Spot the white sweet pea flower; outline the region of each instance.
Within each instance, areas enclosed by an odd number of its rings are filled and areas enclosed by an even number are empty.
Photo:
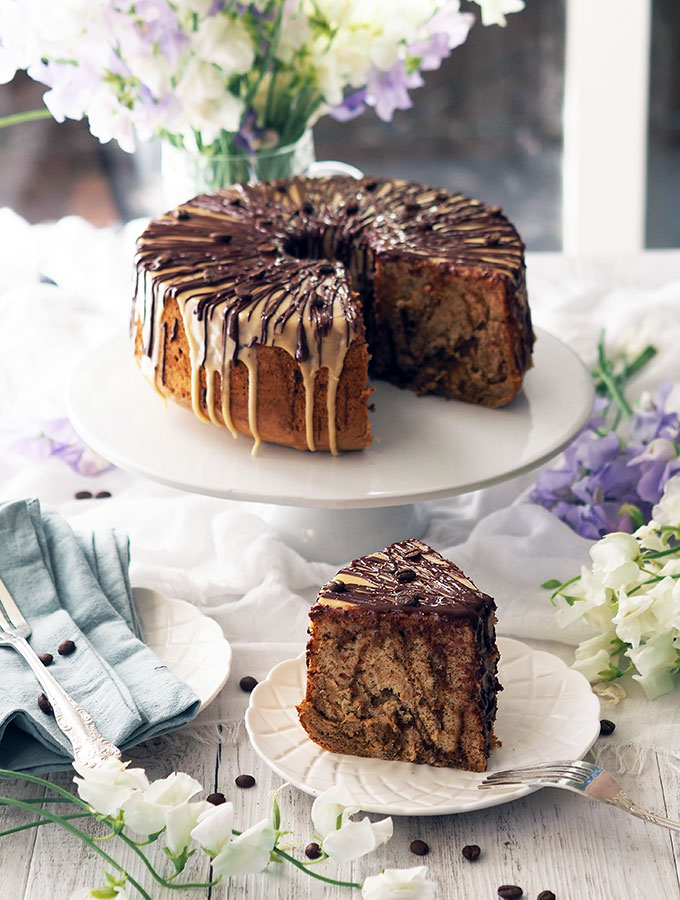
[[[166,813],[171,809],[184,803],[197,793],[202,790],[201,784],[186,773],[176,772],[165,778],[153,782],[145,791],[133,794],[123,805],[124,820],[126,825],[139,834],[146,835],[154,834],[162,830],[166,824]]]
[[[276,830],[269,819],[264,819],[226,844],[212,862],[213,872],[218,876],[238,876],[258,873],[267,866],[276,840]]]
[[[206,801],[187,802],[166,810],[165,815],[165,843],[169,852],[175,856],[181,853],[191,844],[192,833],[201,815],[215,807]]]
[[[232,830],[234,818],[233,803],[227,802],[209,808],[199,816],[196,824],[191,833],[191,837],[207,852],[212,856],[216,856],[232,838]]]
[[[427,870],[425,866],[420,866],[406,869],[386,869],[378,875],[366,878],[363,885],[361,895],[364,900],[432,900],[435,895],[435,883],[426,877]]]
[[[572,667],[583,674],[591,683],[600,681],[602,677],[600,673],[606,669],[611,660],[612,641],[616,641],[616,632],[613,629],[582,642],[575,651],[575,660]]]
[[[641,549],[659,551],[666,549],[663,541],[658,531],[658,523],[653,520],[648,523],[639,527],[634,533],[635,538],[639,542]]]
[[[475,0],[481,9],[482,20],[482,24],[486,26],[497,24],[495,25],[506,26],[506,19],[504,15],[522,11],[525,5],[523,0]]]
[[[639,545],[633,535],[621,532],[614,532],[607,535],[599,541],[591,548],[590,555],[593,562],[593,575],[599,577],[604,586],[615,590],[626,585],[635,585],[640,579],[639,567],[635,561],[639,554]]]
[[[671,671],[676,664],[678,651],[672,633],[664,633],[636,648],[629,649],[627,653],[639,673],[632,676],[634,680],[638,681],[645,692],[647,698],[651,700],[673,689],[674,685]]]
[[[183,134],[186,146],[190,148],[194,130],[200,131],[204,144],[209,144],[216,140],[221,129],[233,132],[238,131],[244,107],[243,101],[236,97],[227,90],[225,75],[214,65],[196,57],[191,57],[176,88],[176,95],[181,107],[174,124]]]
[[[636,648],[645,640],[650,639],[656,635],[667,631],[672,627],[671,623],[680,611],[678,581],[670,577],[665,578],[651,585],[646,593],[640,592],[628,596],[624,591],[619,592],[618,612],[612,620],[616,627],[616,633],[621,640]]]
[[[122,763],[118,758],[110,757],[105,761],[93,768],[74,762],[73,767],[81,777],[74,779],[81,799],[103,816],[116,816],[122,807],[133,795],[144,791],[150,786],[143,768],[128,768],[129,762]]]
[[[198,57],[206,62],[219,66],[225,76],[247,72],[251,67],[255,57],[252,40],[246,28],[240,20],[225,16],[209,16],[201,22],[197,31],[192,37],[192,49]]]
[[[661,525],[676,526],[680,526],[680,476],[676,475],[668,480],[665,486],[663,494],[659,502],[653,508],[652,514],[654,521]]]
[[[311,812],[312,821],[316,832],[321,838],[325,838],[329,833],[338,829],[348,820],[350,816],[360,811],[345,785],[339,784],[330,787],[315,799]]]
[[[365,817],[359,822],[348,821],[339,829],[328,834],[323,841],[323,850],[330,857],[339,861],[353,861],[374,850],[391,839],[393,832],[393,824],[392,819],[388,817],[374,823]]]

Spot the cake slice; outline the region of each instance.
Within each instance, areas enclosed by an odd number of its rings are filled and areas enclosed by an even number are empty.
[[[406,540],[354,561],[323,587],[310,613],[306,695],[297,708],[301,724],[314,742],[330,752],[484,771],[491,747],[498,743],[493,733],[497,691],[502,690],[496,678],[498,655],[495,639],[495,604],[492,598],[478,590],[458,567],[421,541]]]

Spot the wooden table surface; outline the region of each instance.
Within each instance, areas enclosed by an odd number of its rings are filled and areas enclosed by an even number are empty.
[[[354,864],[337,865],[329,860],[318,866],[319,873],[357,882],[385,867],[408,867],[424,863],[437,886],[437,900],[496,898],[499,884],[521,885],[525,898],[536,898],[542,890],[551,889],[559,900],[611,900],[618,897],[640,900],[680,897],[678,835],[565,791],[545,789],[514,802],[471,813],[430,817],[394,816],[394,836],[388,844]],[[270,795],[282,782],[252,751],[244,726],[208,724],[230,719],[247,706],[248,696],[238,690],[239,661],[237,652],[233,676],[216,702],[185,731],[144,744],[130,754],[134,763],[145,766],[151,777],[163,777],[173,770],[189,771],[209,790],[220,790],[235,803],[235,827],[245,828],[267,815]],[[89,848],[57,827],[50,825],[0,838],[0,900],[68,900],[75,887],[100,885],[107,866]],[[317,882],[287,864],[271,864],[263,874],[235,879],[212,890],[180,891],[156,886],[131,852],[114,841],[107,841],[104,848],[147,888],[154,900],[174,898],[303,898],[333,900],[360,896],[358,892]],[[676,820],[680,819],[680,774],[666,754],[648,758],[642,775],[619,777],[621,784],[638,803]],[[294,853],[304,859],[303,849],[313,834],[310,813],[312,798],[290,786],[279,794],[284,826],[293,830]],[[27,820],[20,810],[0,806],[0,828],[6,829]],[[40,794],[25,784],[3,782],[3,794],[23,798]],[[200,866],[192,861],[187,870],[193,880],[209,879],[204,856]],[[233,779],[244,772],[256,777],[256,786],[248,790],[237,789]],[[413,839],[425,840],[431,849],[427,857],[417,857],[408,850]],[[468,862],[460,852],[465,844],[478,844],[483,852],[476,862]],[[54,775],[55,782],[69,787],[70,773]],[[162,867],[164,857],[155,846],[150,856]],[[221,742],[210,740],[221,730]]]

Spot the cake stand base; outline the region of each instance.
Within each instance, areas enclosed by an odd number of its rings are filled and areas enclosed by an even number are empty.
[[[253,511],[273,527],[285,544],[310,561],[320,561],[337,564],[348,563],[353,559],[383,548],[398,540],[423,537],[430,521],[423,504],[412,504],[378,508],[334,509],[293,507],[256,504]]]

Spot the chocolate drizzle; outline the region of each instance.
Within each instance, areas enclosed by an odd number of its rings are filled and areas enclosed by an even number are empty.
[[[458,567],[422,542],[415,540],[408,540],[392,544],[384,550],[356,560],[339,572],[335,580],[322,587],[318,602],[365,605],[383,611],[396,610],[413,614],[434,613],[466,620],[475,624],[496,608],[493,599],[477,589]],[[339,579],[345,586],[340,597],[336,586]]]
[[[363,334],[363,319],[355,298],[358,292],[370,306],[374,260],[381,255],[440,260],[452,269],[473,270],[488,278],[523,279],[523,246],[511,223],[497,210],[474,200],[411,183],[377,179],[336,177],[316,179],[296,178],[275,182],[237,185],[225,191],[200,196],[151,222],[138,241],[136,296],[133,329],[141,320],[146,372],[154,375],[161,364],[159,323],[166,296],[177,301],[189,345],[192,374],[192,405],[198,417],[219,423],[215,409],[210,407],[215,372],[222,380],[222,393],[228,397],[229,362],[243,362],[249,369],[249,427],[257,442],[256,369],[254,348],[259,345],[280,346],[298,361],[305,386],[308,448],[314,449],[311,418],[315,377],[321,366],[329,368],[328,415],[330,450],[335,453],[335,390],[351,340]],[[204,368],[207,396],[201,397],[199,369]],[[227,403],[223,403],[222,418],[232,431]]]

